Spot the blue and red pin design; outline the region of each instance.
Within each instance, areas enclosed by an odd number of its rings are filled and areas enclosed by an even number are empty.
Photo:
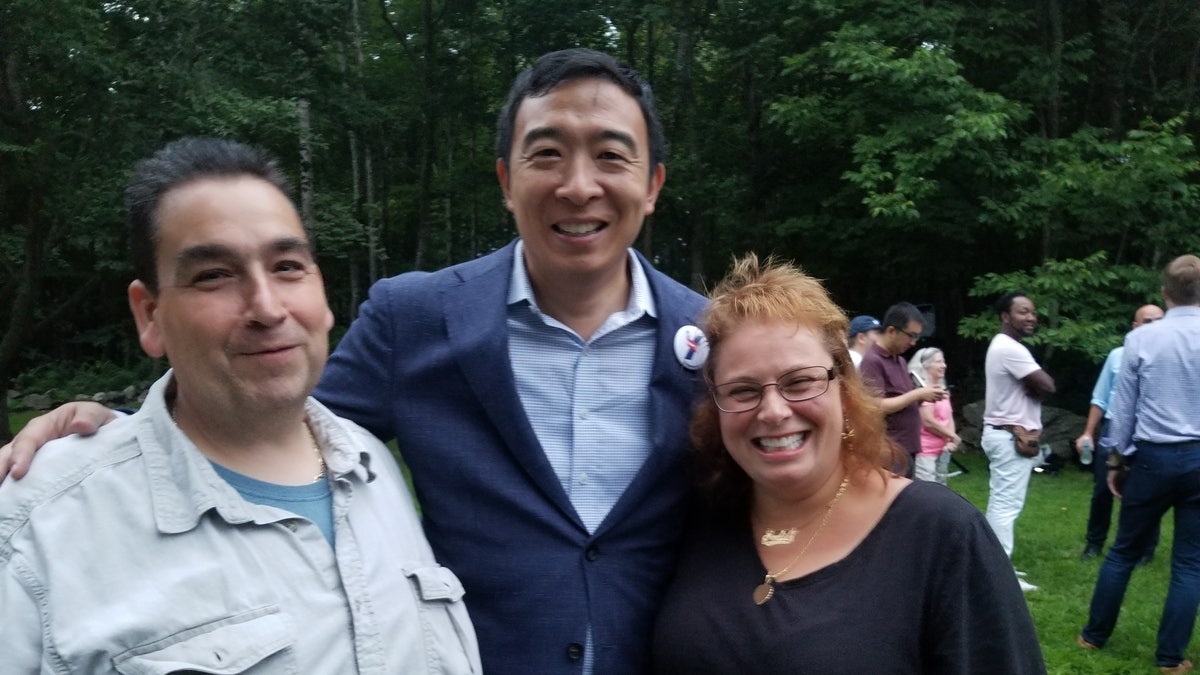
[[[709,352],[708,342],[702,330],[692,325],[687,325],[680,328],[674,336],[674,349],[676,357],[682,366],[690,370],[697,370],[702,367],[706,360]]]

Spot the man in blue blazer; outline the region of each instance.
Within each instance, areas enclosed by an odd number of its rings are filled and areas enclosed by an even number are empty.
[[[378,282],[328,363],[315,396],[333,410],[386,439],[395,438],[411,472],[429,540],[439,561],[461,578],[487,673],[634,673],[646,671],[652,621],[675,560],[687,489],[687,425],[692,404],[703,387],[696,372],[705,354],[694,329],[705,300],[664,275],[631,248],[665,181],[665,141],[649,87],[637,74],[600,52],[572,49],[545,55],[515,80],[498,122],[497,174],[520,239],[485,257],[432,273],[411,273]],[[87,425],[65,415],[35,428],[80,431]],[[27,450],[15,451],[15,477],[28,467]],[[0,452],[0,477],[11,461]]]
[[[517,79],[499,119],[497,174],[521,238],[493,254],[433,273],[411,273],[378,282],[330,360],[316,395],[328,406],[385,439],[395,437],[411,473],[437,559],[461,577],[487,671],[491,673],[643,672],[654,613],[674,562],[686,488],[687,422],[700,383],[672,346],[678,330],[697,322],[705,300],[659,272],[630,248],[664,181],[662,133],[646,83],[606,55],[585,49],[546,54]]]

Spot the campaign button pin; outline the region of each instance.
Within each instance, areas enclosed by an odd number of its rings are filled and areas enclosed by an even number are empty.
[[[702,367],[707,358],[709,349],[707,340],[702,330],[695,326],[688,325],[680,328],[674,338],[674,349],[677,359],[682,366],[690,370],[697,370]]]

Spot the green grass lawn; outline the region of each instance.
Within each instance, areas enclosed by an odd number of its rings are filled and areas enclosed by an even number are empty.
[[[12,433],[16,434],[22,429],[27,422],[38,414],[36,411],[22,411],[9,414],[9,422]]]
[[[1037,629],[1049,674],[1112,674],[1157,672],[1154,666],[1156,634],[1169,575],[1170,545],[1173,533],[1173,521],[1170,512],[1164,520],[1160,545],[1153,563],[1134,572],[1114,634],[1101,652],[1084,651],[1074,641],[1084,623],[1102,558],[1080,562],[1092,483],[1091,475],[1068,465],[1057,476],[1033,475],[1024,509],[1017,522],[1013,559],[1016,567],[1028,573],[1027,580],[1041,587],[1039,591],[1025,594]],[[979,450],[957,457],[971,472],[951,479],[948,485],[982,509],[986,508],[988,475],[986,459]],[[1188,654],[1194,660],[1200,653],[1194,639]],[[1116,512],[1108,543],[1115,534]]]

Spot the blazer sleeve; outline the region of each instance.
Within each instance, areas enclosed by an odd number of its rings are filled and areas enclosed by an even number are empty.
[[[396,400],[394,376],[398,340],[397,319],[404,316],[402,299],[411,274],[378,281],[371,286],[368,299],[360,306],[359,314],[328,360],[314,396],[335,414],[353,421],[384,441],[394,438],[397,432],[392,427],[391,404]]]

